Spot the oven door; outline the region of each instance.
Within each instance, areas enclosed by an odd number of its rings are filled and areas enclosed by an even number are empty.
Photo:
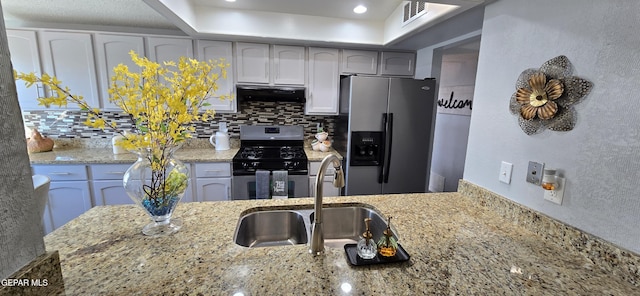
[[[232,200],[243,200],[256,199],[256,179],[255,175],[240,175],[236,176],[233,176],[233,191]],[[309,180],[308,175],[288,175],[288,186],[289,198],[298,197],[309,197]]]

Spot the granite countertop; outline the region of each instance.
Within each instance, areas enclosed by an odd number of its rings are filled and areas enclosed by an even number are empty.
[[[136,155],[132,153],[118,154],[113,154],[112,149],[108,148],[65,147],[55,149],[49,152],[35,153],[29,155],[31,164],[98,164],[121,163],[133,163],[136,159]],[[221,151],[210,148],[182,148],[175,152],[175,157],[184,162],[230,162],[239,149],[237,148]],[[304,147],[309,161],[320,161],[327,155],[331,153],[335,154],[342,158],[340,154],[332,149],[328,152],[313,151],[310,147]]]
[[[388,294],[411,295],[419,294],[454,295],[527,295],[594,294],[629,295],[637,293],[638,288],[586,258],[542,237],[478,204],[477,200],[458,193],[423,193],[417,194],[387,195],[325,198],[326,206],[336,206],[340,203],[365,203],[377,209],[385,216],[391,216],[401,244],[411,257],[409,261],[397,264],[354,267],[348,264],[343,248],[327,248],[324,256],[310,256],[307,245],[247,248],[232,243],[237,220],[241,215],[257,208],[286,207],[312,207],[313,199],[266,200],[181,203],[174,214],[183,219],[183,229],[167,237],[153,238],[143,236],[140,231],[151,220],[136,206],[105,206],[95,207],[45,237],[47,251],[59,251],[66,293],[70,295],[179,295],[234,295],[301,295],[365,295]]]

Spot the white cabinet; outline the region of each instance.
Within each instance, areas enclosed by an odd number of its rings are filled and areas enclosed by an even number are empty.
[[[89,189],[88,181],[64,181],[62,182],[51,182],[49,193],[49,198],[46,206],[43,219],[45,228],[45,233],[49,233],[84,213],[92,207],[91,202],[91,195]]]
[[[111,84],[111,79],[114,73],[113,69],[120,64],[126,65],[130,71],[134,71],[139,68],[132,60],[130,54],[131,49],[141,57],[145,57],[144,44],[144,38],[139,36],[114,35],[104,34],[96,34],[95,36],[98,76],[101,86],[101,107],[105,110],[122,110],[114,104],[110,102],[108,90]]]
[[[157,37],[146,37],[147,51],[147,56],[149,60],[161,63],[167,61],[174,61],[177,63],[181,57],[194,58],[193,43],[191,39],[181,38]]]
[[[212,105],[205,108],[211,108],[219,112],[236,112],[237,108],[236,100],[220,100],[220,95],[232,95],[235,93],[235,89],[233,81],[234,73],[234,69],[232,64],[233,56],[232,43],[230,42],[219,41],[197,40],[196,43],[197,59],[202,61],[217,60],[224,59],[226,63],[230,64],[231,66],[227,68],[227,79],[220,78],[218,81],[218,91],[206,100]]]
[[[87,33],[43,31],[39,33],[40,55],[42,64],[43,72],[55,76],[62,82],[63,86],[69,87],[73,94],[81,95],[91,107],[99,107],[99,98],[94,55],[91,34]],[[80,109],[77,105],[69,104],[68,109]]]
[[[231,190],[231,178],[197,178],[196,181],[197,194],[200,198],[199,201],[224,201],[231,200],[230,194]]]
[[[27,73],[33,72],[37,74],[41,74],[40,57],[39,58],[37,37],[35,31],[21,30],[7,30],[7,34],[8,44],[11,56],[11,61],[13,68],[17,71]],[[41,86],[35,85],[29,88],[26,87],[24,81],[16,81],[16,88],[20,105],[22,110],[44,109],[44,106],[38,106],[37,98],[42,95]]]
[[[92,194],[94,205],[98,206],[103,205],[111,205],[134,204],[134,201],[129,197],[124,188],[123,183],[123,178],[125,173],[132,164],[95,164],[88,167],[91,174]],[[189,186],[180,202],[189,202],[193,201],[192,186]]]
[[[231,188],[232,184],[231,179],[231,164],[227,162],[223,163],[198,163],[194,164],[195,177],[196,201],[222,201],[231,200]]]
[[[134,204],[133,200],[127,194],[123,186],[123,177],[126,171],[132,164],[96,164],[89,167],[92,178],[92,188],[94,205],[98,206],[105,205]]]
[[[86,168],[84,165],[37,165],[33,167],[33,174],[47,175],[51,180],[48,200],[44,212],[43,218],[45,234],[50,232],[65,224],[69,221],[77,217],[92,207],[91,196]]]
[[[92,183],[93,199],[96,206],[107,205],[115,205],[130,204],[134,204],[133,200],[129,197],[124,189],[122,179],[118,180],[93,180]]]
[[[378,65],[378,51],[350,50],[344,49],[342,53],[341,74],[370,74],[374,75],[377,73]]]
[[[272,55],[270,49],[270,45],[266,44],[248,43],[239,43],[236,43],[237,79],[237,83],[244,83],[272,84],[281,85],[304,85],[305,81],[305,48],[300,46],[292,46],[272,45]],[[273,56],[272,62],[269,58]]]
[[[382,52],[381,55],[380,73],[383,75],[396,75],[413,76],[415,69],[415,53],[405,52]]]
[[[340,196],[341,194],[341,189],[337,188],[333,185],[335,170],[331,164],[326,168],[325,175],[323,182],[323,197]],[[310,172],[309,183],[309,197],[315,197],[315,193],[316,175],[320,167],[321,162],[309,162],[310,167],[309,172]]]
[[[273,45],[273,52],[273,83],[276,84],[304,85],[305,81],[305,47],[291,46]]]
[[[317,48],[310,47],[309,50],[309,78],[307,102],[305,108],[305,114],[314,115],[337,115],[339,98],[338,94],[339,90],[339,49]]]
[[[245,43],[238,42],[236,45],[237,78],[237,83],[263,83],[265,84],[269,83],[270,72],[269,69],[269,44]]]

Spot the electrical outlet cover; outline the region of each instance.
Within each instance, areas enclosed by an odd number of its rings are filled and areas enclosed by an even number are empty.
[[[558,183],[558,188],[555,190],[544,190],[544,199],[552,202],[556,204],[561,205],[562,203],[565,187],[565,179],[560,177],[558,177],[556,182]]]
[[[543,173],[543,170],[544,164],[531,161],[529,161],[528,169],[527,172],[526,181],[535,185],[540,185]]]
[[[510,184],[513,166],[513,165],[514,164],[503,161],[502,160],[499,177],[499,181],[508,184]]]

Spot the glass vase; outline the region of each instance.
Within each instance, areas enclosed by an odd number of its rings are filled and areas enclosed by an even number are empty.
[[[138,159],[126,172],[123,178],[123,184],[126,192],[135,203],[144,209],[153,221],[142,228],[142,232],[146,235],[153,236],[164,236],[178,231],[182,225],[181,219],[171,217],[178,203],[184,195],[189,183],[189,169],[184,163],[173,157],[173,153],[180,147],[167,147],[155,149],[144,149],[137,151]]]

